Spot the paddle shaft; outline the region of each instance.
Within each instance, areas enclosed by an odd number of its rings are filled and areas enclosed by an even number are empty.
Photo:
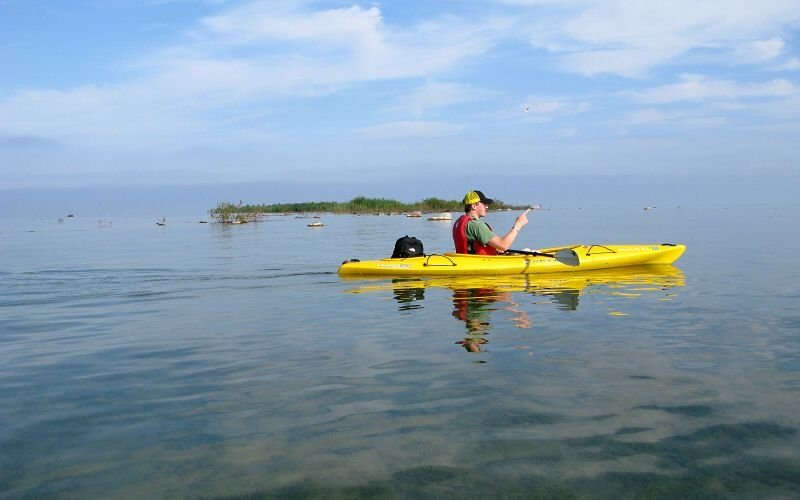
[[[525,255],[538,256],[553,258],[566,265],[573,266],[578,266],[580,262],[577,254],[574,250],[567,248],[556,251],[556,252],[552,254],[532,251],[516,250],[509,249],[507,252]]]
[[[510,249],[509,249],[505,252],[510,253],[512,253],[525,255],[536,256],[541,256],[554,258],[555,256],[554,254],[544,253],[533,251],[518,250]]]

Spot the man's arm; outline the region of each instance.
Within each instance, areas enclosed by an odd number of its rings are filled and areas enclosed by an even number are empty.
[[[531,209],[527,209],[517,217],[514,224],[510,230],[503,236],[495,235],[486,243],[500,252],[506,252],[514,242],[522,227],[528,223],[527,215]]]

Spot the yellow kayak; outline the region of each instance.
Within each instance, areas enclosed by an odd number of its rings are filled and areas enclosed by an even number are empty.
[[[341,276],[363,275],[382,276],[439,276],[506,275],[573,272],[608,269],[631,266],[672,264],[686,251],[685,244],[620,244],[614,245],[578,245],[548,248],[530,252],[512,251],[507,255],[491,256],[449,253],[425,255],[406,258],[391,258],[361,261],[353,259],[343,262],[338,271]]]

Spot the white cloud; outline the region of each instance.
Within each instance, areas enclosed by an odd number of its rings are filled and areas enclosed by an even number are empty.
[[[773,124],[778,124],[787,119],[795,133],[800,131],[800,120],[800,93],[797,93],[782,99],[778,99],[755,103],[749,107],[753,112],[765,117]]]
[[[779,71],[796,71],[800,70],[800,58],[792,57],[782,64],[773,69]]]
[[[695,111],[675,110],[664,110],[653,108],[647,108],[635,111],[626,118],[625,122],[630,125],[680,125],[695,128],[717,128],[725,125],[729,122],[725,117],[704,115]]]
[[[756,40],[749,44],[748,48],[739,52],[745,57],[749,56],[756,61],[767,61],[775,59],[781,55],[785,47],[785,42],[780,38],[774,38],[767,40]]]
[[[623,96],[646,108],[628,116],[628,124],[667,124],[658,131],[668,136],[670,125],[708,127],[759,121],[765,127],[795,121],[800,111],[800,81],[778,72],[776,80],[758,76],[757,70],[799,71],[796,43],[800,15],[796,0],[673,0],[665,3],[640,0],[486,0],[475,2],[428,2],[424,8],[382,9],[379,3],[302,0],[151,0],[155,2],[193,2],[216,3],[216,14],[195,21],[190,30],[180,33],[160,32],[160,36],[174,36],[170,44],[125,61],[114,46],[96,53],[90,40],[66,52],[83,56],[94,65],[116,57],[114,80],[94,80],[81,69],[67,75],[54,74],[42,88],[27,88],[25,66],[49,66],[36,60],[5,72],[0,97],[0,138],[35,138],[44,142],[0,140],[0,149],[27,150],[49,143],[95,163],[97,170],[144,158],[169,158],[177,152],[202,152],[185,155],[187,169],[199,163],[264,165],[268,156],[294,160],[300,143],[312,144],[322,158],[333,150],[344,156],[370,139],[451,138],[422,145],[465,152],[464,144],[489,157],[504,148],[471,139],[474,126],[484,136],[504,137],[511,143],[528,144],[519,134],[532,132],[518,123],[553,123],[549,136],[589,138],[616,132],[600,129],[631,110]],[[619,78],[581,78],[605,74],[639,78],[636,92],[619,93],[628,82]],[[369,143],[377,159],[391,141]],[[687,75],[657,79],[681,71],[701,71],[709,76]],[[125,51],[142,41],[126,33]],[[242,161],[226,161],[231,152],[243,152]],[[377,124],[352,133],[355,123]],[[376,161],[359,149],[363,162]],[[192,20],[164,21],[166,27]],[[143,47],[157,43],[151,36]]]
[[[221,40],[233,45],[249,45],[256,42],[271,41],[302,41],[324,45],[344,46],[361,50],[370,50],[372,46],[379,47],[383,44],[383,19],[377,6],[366,9],[356,6],[345,8],[305,12],[288,8],[285,4],[269,2],[253,2],[236,8],[222,14],[203,19],[201,23],[209,32],[222,36]]]
[[[777,57],[783,49],[783,41],[779,36],[783,27],[800,20],[800,13],[795,0],[768,0],[757,2],[746,0],[712,0],[701,2],[693,0],[674,0],[667,2],[655,2],[620,0],[587,0],[576,3],[569,3],[562,13],[545,16],[545,20],[535,24],[532,33],[532,42],[536,45],[562,54],[564,68],[585,75],[608,73],[631,77],[640,76],[657,66],[673,62],[697,50],[710,50],[719,54],[733,64],[768,60]],[[748,54],[747,61],[742,60],[742,53]]]
[[[456,125],[448,123],[429,121],[399,121],[397,122],[387,123],[364,128],[360,131],[364,136],[371,139],[391,139],[414,138],[430,138],[455,135],[463,131],[464,127],[460,125]]]
[[[613,49],[585,50],[564,55],[562,59],[564,67],[585,75],[595,75],[605,73],[615,74],[627,77],[636,77],[641,76],[643,72],[657,65],[673,59],[686,50],[676,46],[661,46],[655,45],[648,47],[637,47]]]
[[[285,74],[289,84],[319,82],[323,85],[341,84],[378,79],[424,77],[442,72],[465,58],[483,53],[492,45],[493,38],[508,24],[502,21],[484,20],[470,23],[454,19],[430,20],[401,30],[386,25],[378,7],[363,8],[358,6],[316,11],[289,8],[285,3],[253,2],[204,20],[201,25],[206,29],[195,34],[199,39],[197,47],[205,51],[211,46],[246,47],[261,54],[251,57],[253,64],[270,68],[269,74]]]
[[[628,125],[661,125],[697,128],[721,128],[733,123],[740,130],[766,130],[764,124],[768,123],[785,129],[785,125],[795,121],[800,114],[800,87],[789,81],[781,79],[750,83],[745,83],[696,75],[683,75],[678,83],[658,86],[643,91],[627,94],[642,102],[649,103],[656,106],[637,110],[629,114],[623,122]],[[788,130],[797,130],[789,126]]]
[[[101,144],[106,148],[138,147],[144,144],[157,147],[171,143],[178,137],[185,138],[204,131],[209,124],[198,118],[198,108],[209,104],[187,105],[187,97],[198,99],[200,94],[181,95],[178,88],[168,91],[165,86],[153,86],[151,80],[136,83],[113,86],[88,85],[64,91],[52,90],[25,90],[16,92],[0,103],[0,115],[7,119],[0,121],[0,134],[39,136],[81,147]]]
[[[350,85],[388,79],[432,78],[465,59],[486,52],[505,23],[483,19],[473,23],[451,19],[434,19],[401,29],[386,26],[378,7],[355,7],[310,11],[305,2],[259,1],[243,4],[201,21],[182,43],[162,48],[125,65],[134,78],[118,84],[94,84],[59,90],[21,90],[0,98],[0,134],[39,136],[85,144],[102,143],[108,146],[166,145],[175,139],[192,141],[208,136],[227,121],[233,123],[255,103],[263,110],[279,99],[325,95]],[[416,96],[418,109],[467,100],[470,89],[454,84],[433,84]]]
[[[651,89],[633,94],[638,99],[645,102],[658,103],[669,103],[685,101],[728,101],[740,99],[765,98],[782,98],[798,94],[798,87],[785,79],[776,79],[759,83],[739,83],[734,81],[713,79],[697,75],[683,75],[682,82],[655,87]]]
[[[421,86],[417,87],[407,99],[413,115],[418,117],[423,115],[426,110],[445,107],[483,100],[489,97],[491,93],[474,88],[470,85],[451,82],[444,82],[428,81]]]

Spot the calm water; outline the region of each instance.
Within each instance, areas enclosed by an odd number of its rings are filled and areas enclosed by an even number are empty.
[[[673,207],[590,207],[536,211],[515,246],[537,248],[556,244],[682,242],[690,247],[677,266],[565,279],[428,280],[340,279],[335,271],[342,259],[388,256],[397,237],[410,233],[424,241],[427,253],[450,249],[450,224],[395,216],[323,216],[324,228],[307,228],[308,219],[274,216],[261,223],[236,226],[197,223],[199,218],[169,218],[163,228],[152,219],[75,217],[67,219],[3,220],[0,224],[0,498],[305,497],[606,497],[666,498],[697,497],[787,498],[800,496],[800,292],[798,206],[695,206]],[[490,215],[497,228],[510,227],[513,213]]]

